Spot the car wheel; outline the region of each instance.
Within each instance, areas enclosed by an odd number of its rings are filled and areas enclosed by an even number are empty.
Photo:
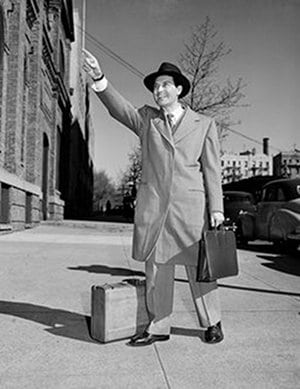
[[[287,252],[292,253],[294,253],[298,251],[299,245],[299,241],[293,240],[287,240],[285,245],[286,247]]]
[[[244,238],[240,238],[238,242],[240,247],[244,247],[248,245],[248,240]]]
[[[240,247],[244,247],[247,246],[248,242],[248,239],[244,237],[241,225],[240,223],[237,224],[236,233],[236,237],[237,243]]]
[[[282,253],[289,253],[293,254],[296,252],[297,252],[299,246],[299,242],[294,240],[287,240],[285,241],[277,241],[273,242],[274,246],[276,250]]]

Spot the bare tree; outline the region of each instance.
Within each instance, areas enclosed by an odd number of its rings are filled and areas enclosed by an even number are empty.
[[[116,191],[115,187],[113,183],[104,170],[100,170],[100,171],[94,173],[94,204],[96,204],[98,209],[99,203],[104,202],[108,199],[113,197]]]
[[[191,91],[185,101],[194,111],[208,115],[215,118],[218,126],[220,140],[226,135],[226,129],[235,124],[230,118],[233,108],[246,106],[239,103],[246,96],[242,93],[245,85],[240,77],[234,81],[227,78],[225,85],[221,85],[218,77],[219,67],[222,60],[231,53],[231,49],[226,47],[225,42],[217,40],[217,31],[208,16],[204,23],[194,29],[189,43],[185,45],[185,49],[180,55],[179,61],[181,68],[189,78],[191,83]]]
[[[131,188],[132,194],[135,198],[137,188],[139,183],[140,183],[142,167],[141,164],[141,147],[138,145],[128,154],[129,164],[126,171],[121,179],[121,186],[129,188]]]

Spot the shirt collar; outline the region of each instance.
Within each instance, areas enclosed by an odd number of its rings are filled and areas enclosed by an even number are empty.
[[[167,111],[163,110],[165,116],[170,115],[173,117],[174,122],[177,122],[182,115],[183,115],[185,108],[186,107],[181,104],[180,105],[176,107],[176,109],[171,112],[165,112]]]

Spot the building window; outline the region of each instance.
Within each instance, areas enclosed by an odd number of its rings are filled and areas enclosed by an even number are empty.
[[[28,66],[28,56],[26,52],[24,53],[23,72],[23,95],[22,112],[22,116],[21,137],[21,145],[20,156],[21,164],[25,164],[25,159],[26,137],[27,118],[28,104],[28,85],[29,81]]]
[[[55,186],[58,191],[60,187],[60,169],[61,151],[61,131],[59,127],[57,127],[56,136],[56,180],[56,184]]]
[[[33,197],[31,193],[26,192],[25,211],[25,223],[27,224],[31,224],[32,222],[32,203]]]
[[[65,58],[63,46],[62,42],[60,42],[60,49],[59,64],[59,68],[62,80],[64,78],[65,72]]]
[[[4,50],[5,33],[4,26],[4,15],[2,7],[2,5],[0,5],[0,70],[2,73],[2,67],[3,67],[2,63]]]
[[[7,185],[3,183],[1,184],[0,182],[0,195],[1,199],[0,206],[0,223],[9,223],[10,221],[10,186]]]

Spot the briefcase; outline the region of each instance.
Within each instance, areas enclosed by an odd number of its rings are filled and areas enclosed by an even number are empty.
[[[121,282],[101,285],[93,285],[91,289],[91,335],[93,339],[104,343],[115,340],[128,338],[134,335],[136,332],[143,331],[149,323],[148,313],[146,308],[145,293],[145,280],[135,279],[128,279]]]
[[[238,275],[238,265],[235,235],[233,231],[225,230],[223,226],[221,229],[208,230],[203,233],[203,237],[200,242],[198,267],[197,272],[197,281],[202,282],[210,282],[222,278]]]

